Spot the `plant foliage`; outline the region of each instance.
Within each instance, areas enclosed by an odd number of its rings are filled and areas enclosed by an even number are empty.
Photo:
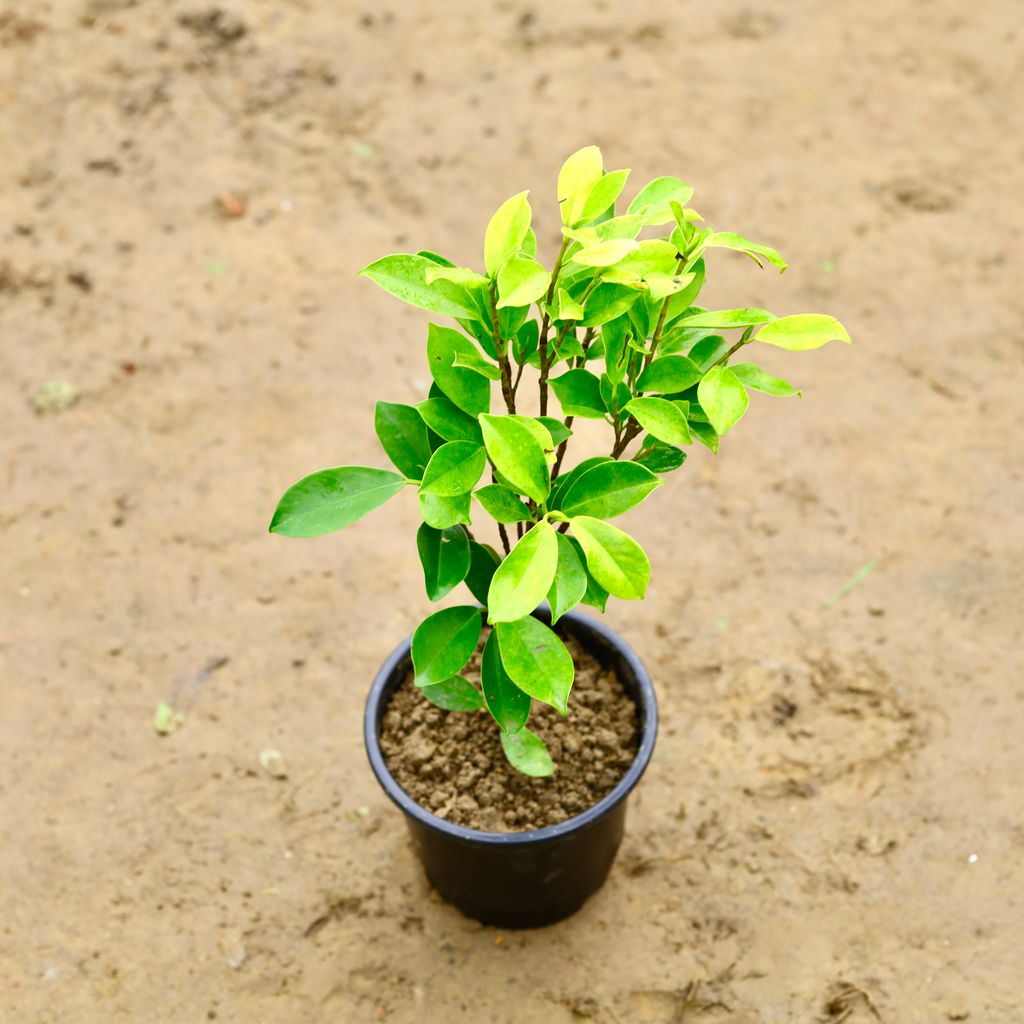
[[[694,190],[676,177],[657,177],[625,204],[619,200],[630,172],[605,170],[600,151],[591,145],[570,156],[559,173],[556,197],[562,220],[560,243],[550,268],[539,261],[528,193],[521,192],[501,204],[484,231],[482,271],[458,266],[432,252],[386,255],[360,272],[392,295],[453,323],[428,325],[425,353],[433,385],[419,405],[377,402],[375,431],[395,470],[343,466],[311,474],[284,492],[271,522],[271,532],[300,537],[319,536],[348,526],[405,488],[416,489],[422,521],[416,539],[428,598],[439,602],[462,583],[481,606],[460,604],[437,611],[418,625],[411,643],[415,680],[427,699],[450,712],[484,709],[495,719],[509,761],[526,775],[545,776],[554,770],[542,740],[526,727],[533,699],[566,714],[573,677],[573,661],[557,633],[531,614],[546,600],[555,621],[581,602],[604,610],[608,599],[642,600],[650,581],[650,562],[639,542],[612,520],[645,500],[686,458],[686,448],[698,441],[713,452],[748,410],[750,390],[785,398],[801,392],[749,361],[731,362],[738,352],[762,344],[799,352],[851,337],[835,318],[821,314],[777,315],[757,307],[710,310],[697,305],[712,249],[732,250],[782,272],[788,266],[776,250],[731,232],[713,231],[689,204]],[[604,420],[610,435],[609,453],[567,468],[565,460],[575,418]],[[479,644],[485,622],[492,627],[482,653],[480,691],[460,674]],[[479,539],[481,519],[493,524],[500,549]],[[526,371],[536,383],[537,400],[525,401]]]

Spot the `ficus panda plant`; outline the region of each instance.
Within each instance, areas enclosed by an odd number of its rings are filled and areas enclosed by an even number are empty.
[[[751,389],[784,398],[800,392],[741,356],[759,344],[800,352],[850,337],[835,317],[819,314],[777,315],[757,307],[709,310],[696,304],[713,250],[732,250],[784,272],[787,265],[776,250],[731,232],[713,231],[689,204],[694,190],[676,177],[658,177],[623,205],[620,198],[630,171],[605,171],[599,148],[590,145],[568,157],[557,179],[562,228],[552,265],[540,262],[527,191],[502,202],[485,229],[482,273],[429,251],[384,256],[360,272],[393,296],[452,322],[427,328],[426,357],[433,383],[419,404],[376,403],[375,433],[395,470],[350,466],[315,471],[288,489],[277,506],[269,530],[292,537],[313,537],[340,530],[407,488],[416,490],[422,523],[415,539],[429,600],[441,601],[462,583],[476,601],[438,610],[417,626],[410,644],[414,678],[425,699],[448,711],[486,711],[494,718],[508,760],[526,775],[547,776],[554,768],[542,740],[527,727],[533,699],[567,714],[574,670],[572,657],[555,631],[531,613],[547,600],[552,624],[580,602],[604,610],[609,597],[636,601],[646,596],[650,563],[639,542],[611,521],[645,500],[686,458],[686,448],[695,439],[713,452],[747,411]],[[568,466],[566,455],[577,419],[604,420],[609,434],[608,453]],[[482,651],[480,690],[461,674],[478,645],[486,622],[492,627]],[[481,519],[496,524],[494,545],[483,539]],[[536,399],[526,400],[526,382],[536,389]]]

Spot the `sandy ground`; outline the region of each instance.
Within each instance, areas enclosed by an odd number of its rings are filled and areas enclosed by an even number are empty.
[[[0,1019],[15,1022],[626,1022],[1024,1022],[1024,683],[1021,654],[1024,471],[1020,262],[1024,74],[1018,4],[1007,2],[721,3],[365,3],[283,0],[205,6],[201,0],[0,1],[0,557],[0,814]],[[425,611],[414,547],[415,503],[400,498],[344,536],[294,543],[264,532],[279,491],[307,470],[381,460],[371,428],[373,399],[411,400],[423,389],[425,319],[354,276],[381,253],[425,246],[475,262],[484,223],[499,200],[532,185],[543,250],[558,238],[550,185],[565,153],[593,141],[636,178],[680,173],[712,223],[779,246],[794,266],[782,279],[722,253],[707,295],[714,302],[838,314],[858,341],[804,356],[765,353],[763,363],[806,389],[803,401],[761,398],[717,459],[702,450],[627,524],[655,554],[650,601],[616,605],[609,618],[644,655],[660,692],[665,723],[653,764],[631,807],[630,831],[609,886],[572,921],[537,933],[499,933],[468,922],[429,893],[394,812],[366,768],[359,728],[364,691],[378,663]],[[82,397],[66,412],[37,416],[27,397],[51,380],[71,381]],[[184,727],[161,739],[151,723],[161,700],[188,706]],[[245,197],[244,216],[226,218],[213,201],[221,192]],[[260,768],[265,750],[280,750],[287,780]],[[218,655],[230,660],[203,680],[195,674]]]

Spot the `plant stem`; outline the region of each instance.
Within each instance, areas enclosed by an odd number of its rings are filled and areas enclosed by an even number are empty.
[[[644,359],[644,368],[650,365],[653,359],[660,341],[666,319],[671,296],[667,296],[663,301],[658,320],[655,330],[652,336],[650,348],[648,353]],[[677,264],[675,275],[680,275],[686,263],[686,256],[681,256]]]
[[[548,351],[548,335],[551,321],[546,307],[551,303],[564,257],[570,242],[568,237],[564,236],[555,262],[547,292],[545,296],[545,305],[538,345],[540,368],[539,392],[540,396],[540,415],[547,415],[548,391],[547,383],[550,364],[547,357]]]
[[[498,531],[504,550],[505,555],[509,554],[511,550],[511,546],[509,540],[504,524],[498,522]]]
[[[743,337],[735,344],[721,357],[713,363],[709,370],[721,364],[725,363],[742,347],[749,343],[749,338]]]
[[[492,281],[490,288],[490,304],[493,336],[499,364],[502,391],[508,414],[515,414],[516,410],[515,401],[515,393],[512,382],[510,364],[506,344],[501,338],[497,306],[497,297],[496,282]]]

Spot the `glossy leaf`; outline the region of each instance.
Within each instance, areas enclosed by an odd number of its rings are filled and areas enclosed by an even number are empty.
[[[743,416],[749,404],[749,398],[743,385],[732,370],[725,366],[715,366],[710,369],[702,379],[698,387],[698,400],[710,423],[720,438]]]
[[[474,495],[488,514],[499,523],[508,524],[531,521],[533,517],[529,509],[517,496],[515,492],[499,484],[490,484],[475,490]]]
[[[493,623],[514,621],[532,613],[545,598],[552,584],[558,560],[558,547],[555,531],[549,522],[542,521],[527,532],[512,549],[496,571],[490,585],[487,604],[489,621]]]
[[[574,368],[555,378],[550,379],[549,384],[565,414],[587,418],[605,419],[606,412],[601,396],[599,379],[591,372],[583,368]]]
[[[436,269],[437,264],[424,256],[409,254],[396,254],[383,257],[361,270],[360,275],[368,277],[386,291],[405,302],[431,312],[458,318],[464,317],[474,319],[479,316],[479,311],[472,297],[464,286],[450,281],[438,280],[428,284],[426,280],[427,270]]]
[[[433,397],[420,402],[416,408],[423,420],[429,428],[446,441],[469,441],[479,445],[484,443],[478,420],[461,409],[446,397]]]
[[[625,532],[599,519],[586,516],[578,516],[571,519],[570,528],[584,550],[588,569],[596,581],[612,595],[625,599],[642,599],[646,592],[650,575],[650,566],[647,556],[639,544]]]
[[[782,272],[786,270],[788,265],[774,248],[752,242],[733,232],[713,232],[704,239],[705,248],[717,247],[730,249],[742,252],[748,255],[761,265],[762,258],[776,267]]]
[[[505,261],[520,250],[530,228],[532,213],[530,205],[527,199],[528,192],[524,191],[506,200],[498,209],[489,222],[485,232],[484,247],[484,261],[488,275],[494,276]]]
[[[673,445],[686,445],[692,441],[685,414],[670,400],[654,397],[641,397],[632,399],[624,409],[651,434],[660,440]]]
[[[566,492],[566,488],[577,478],[594,466],[617,461],[608,456],[595,456],[584,460],[571,470],[562,474],[554,481],[548,505],[553,509],[560,509],[561,496]]]
[[[690,419],[689,424],[692,434],[713,453],[717,454],[719,447],[719,438],[713,427],[710,424]]]
[[[637,248],[626,255],[615,267],[616,271],[634,273],[643,279],[652,274],[674,275],[679,258],[677,248],[663,239],[646,239],[639,242]],[[680,286],[689,283],[689,275],[680,275]]]
[[[693,196],[693,188],[673,176],[664,176],[653,180],[640,191],[627,208],[627,214],[638,214],[644,216],[648,224],[657,225],[670,223],[675,219],[669,203],[672,199],[684,205]]]
[[[716,311],[703,311],[681,316],[677,321],[678,325],[690,327],[712,327],[722,329],[729,329],[766,324],[776,319],[775,315],[763,309],[749,308],[740,308]]]
[[[850,344],[852,340],[843,325],[834,317],[820,314],[797,314],[777,319],[763,327],[755,336],[755,340],[793,351],[803,351],[819,348],[831,340],[840,340]]]
[[[421,517],[427,524],[437,529],[445,529],[458,524],[470,525],[471,495],[467,493],[452,497],[445,497],[432,494],[419,493],[418,497]]]
[[[598,179],[591,187],[582,205],[579,216],[579,223],[587,224],[612,207],[624,187],[630,173],[628,169],[608,172]]]
[[[684,391],[698,382],[701,376],[701,369],[689,358],[682,355],[667,355],[655,359],[638,377],[636,387],[638,392],[653,392],[661,394],[670,394]]]
[[[641,502],[662,483],[652,472],[634,462],[607,461],[598,463],[576,476],[559,495],[557,509],[569,517],[582,515],[605,519],[613,518],[630,510]]]
[[[556,533],[558,548],[557,569],[547,596],[551,612],[553,624],[581,601],[587,591],[587,574],[575,547],[567,536],[561,533]]]
[[[446,442],[434,452],[425,470],[420,488],[422,493],[446,497],[454,497],[470,492],[482,475],[486,462],[486,452],[481,446],[465,441]]]
[[[463,368],[468,369],[490,380],[500,380],[500,369],[496,364],[488,360],[479,350],[472,346],[468,349],[454,353],[452,366],[456,368]]]
[[[339,467],[316,472],[305,477],[289,488],[279,500],[269,527],[270,532],[292,537],[315,537],[333,532],[353,523],[367,513],[383,504],[406,485],[405,477],[390,471],[365,467]]]
[[[481,681],[485,705],[503,733],[514,734],[523,728],[531,712],[531,698],[514,683],[502,664],[497,633],[492,629],[485,643],[481,661]]]
[[[570,320],[579,320],[583,318],[584,314],[584,308],[570,296],[570,294],[563,288],[557,288],[557,304],[556,319],[561,321]]]
[[[437,601],[445,596],[465,579],[470,567],[470,553],[469,540],[462,526],[453,526],[441,531],[423,522],[417,533],[417,548],[424,575],[425,590],[430,601]]]
[[[407,477],[413,480],[420,480],[431,455],[426,426],[418,410],[413,406],[377,401],[375,409],[375,430],[383,448],[394,465]]]
[[[681,449],[675,446],[667,444],[648,434],[633,460],[653,472],[663,474],[680,467],[686,460],[686,453]]]
[[[587,197],[594,185],[603,175],[603,158],[597,146],[589,146],[581,149],[571,155],[562,166],[557,181],[557,196],[564,224],[571,225],[578,221]]]
[[[470,567],[465,580],[466,586],[480,604],[486,606],[488,592],[491,580],[500,562],[500,558],[492,547],[470,540]]]
[[[728,351],[730,347],[729,342],[719,335],[709,335],[702,338],[694,344],[689,353],[689,358],[700,367],[702,373],[719,361]]]
[[[580,603],[599,609],[603,614],[606,609],[609,593],[593,577],[586,566],[586,556],[577,539],[569,535],[568,539],[576,552],[578,558],[586,573],[587,583],[586,591]]]
[[[494,416],[482,415],[480,421],[487,453],[496,468],[518,493],[524,494],[538,503],[544,502],[550,490],[550,480],[544,446],[537,438],[536,431],[540,431],[549,437],[543,427],[527,417],[515,415]]]
[[[446,608],[431,615],[418,626],[413,635],[411,649],[416,685],[423,686],[443,682],[460,672],[475,650],[482,630],[481,610],[469,605]]]
[[[574,262],[583,266],[594,267],[609,267],[615,265],[628,254],[638,248],[638,243],[630,239],[610,239],[596,241],[575,253],[572,258]]]
[[[430,323],[428,330],[427,354],[431,375],[444,395],[465,412],[473,416],[490,411],[490,381],[473,370],[455,366],[454,361],[457,354],[468,360],[478,353],[473,342],[457,331]]]
[[[754,363],[743,363],[739,364],[731,364],[729,368],[746,388],[756,390],[779,397],[801,396],[802,392],[797,390],[785,380],[771,376]]]
[[[528,319],[516,333],[513,342],[513,356],[518,364],[526,363],[537,350],[539,338],[539,323],[534,319]]]
[[[550,283],[551,273],[531,257],[521,254],[509,258],[502,266],[497,275],[497,281],[499,300],[497,304],[498,308],[529,305],[542,297],[546,292]]]
[[[558,636],[545,624],[531,615],[515,621],[498,623],[496,627],[502,664],[508,674],[519,688],[534,698],[553,707],[563,715],[567,714],[567,703],[574,676],[574,665],[570,654]]]
[[[531,777],[547,777],[554,773],[554,765],[542,739],[524,726],[518,732],[511,734],[503,732],[500,735],[502,746],[509,763],[521,773]]]
[[[621,285],[601,283],[592,293],[586,302],[584,318],[581,323],[584,327],[600,326],[626,312],[641,295],[641,290]]]
[[[441,682],[421,687],[423,695],[432,703],[443,710],[455,712],[468,712],[477,710],[483,705],[483,699],[479,690],[468,680],[460,675],[455,675]]]
[[[571,436],[573,432],[562,421],[550,416],[541,416],[536,418],[537,422],[544,426],[551,438],[553,447],[556,447]]]

